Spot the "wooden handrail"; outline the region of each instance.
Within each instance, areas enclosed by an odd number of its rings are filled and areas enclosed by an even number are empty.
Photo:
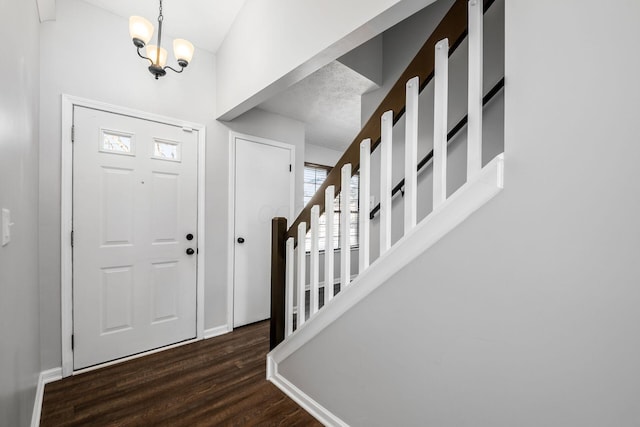
[[[343,165],[351,163],[353,175],[359,170],[359,146],[362,140],[370,138],[372,142],[371,151],[373,152],[380,142],[381,133],[380,116],[387,111],[392,110],[394,124],[401,118],[405,110],[405,83],[412,78],[418,75],[420,83],[420,92],[430,82],[434,74],[434,54],[436,42],[448,37],[450,44],[449,56],[453,53],[466,36],[467,32],[467,0],[456,0],[445,16],[404,71],[339,160],[328,175],[324,182],[288,229],[286,238],[293,237],[297,242],[297,234],[298,224],[306,222],[308,232],[310,225],[310,211],[312,206],[319,205],[321,214],[325,211],[324,198],[325,189],[329,186],[334,185],[336,197],[341,189],[341,170]],[[486,0],[484,5],[485,11],[494,0]]]

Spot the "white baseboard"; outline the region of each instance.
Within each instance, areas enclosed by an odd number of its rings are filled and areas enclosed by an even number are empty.
[[[62,367],[42,371],[39,375],[34,404],[31,423],[31,427],[37,427],[40,425],[40,421],[44,392],[44,388],[46,384],[62,379]]]
[[[277,364],[269,354],[267,360],[267,379],[275,385],[284,393],[325,426],[348,427],[348,424],[343,421],[299,389],[285,378],[278,373]]]
[[[232,328],[229,328],[227,324],[208,329],[205,329],[204,334],[204,339],[207,339],[222,335],[232,331]]]
[[[352,283],[341,292],[304,324],[269,353],[275,364],[280,363],[308,342],[351,308],[384,283],[393,275],[423,253],[477,210],[502,191],[504,178],[504,155],[500,154],[485,166],[474,180],[463,185],[437,209],[431,213],[352,281]]]

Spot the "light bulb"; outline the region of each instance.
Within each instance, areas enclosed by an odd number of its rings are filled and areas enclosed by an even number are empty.
[[[187,66],[192,59],[194,51],[194,47],[192,43],[184,39],[174,39],[173,44],[174,54],[179,64],[183,67]]]
[[[153,34],[154,28],[152,24],[146,19],[142,17],[138,16],[131,16],[129,20],[129,27],[130,35],[136,46],[142,47],[148,43],[151,38]]]
[[[166,49],[162,48],[158,50],[156,45],[147,45],[146,48],[147,57],[148,57],[153,61],[153,65],[159,67],[165,67],[167,60],[167,53]],[[159,58],[157,57],[159,53]]]

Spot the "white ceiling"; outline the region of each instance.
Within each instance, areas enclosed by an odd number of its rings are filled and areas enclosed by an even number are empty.
[[[378,87],[375,83],[348,67],[337,61],[333,61],[324,67],[261,104],[257,108],[289,117],[306,123],[306,142],[340,151],[344,151],[357,135],[361,128],[361,94]]]
[[[163,34],[173,37],[187,39],[199,48],[215,53],[220,46],[238,13],[244,4],[246,0],[163,0]],[[84,0],[89,3],[126,18],[132,15],[142,16],[152,22],[157,31],[157,21],[159,6],[159,0]]]

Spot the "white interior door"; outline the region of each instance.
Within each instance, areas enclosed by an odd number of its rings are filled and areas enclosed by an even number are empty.
[[[293,175],[290,168],[293,163],[293,148],[285,145],[275,145],[235,138],[235,237],[234,294],[233,323],[235,327],[270,318],[271,229],[272,218],[277,216],[289,218],[292,204]]]
[[[197,132],[189,132],[175,126],[93,109],[74,106],[73,180],[73,295],[74,369],[80,369],[193,338],[196,334],[196,260],[197,236]]]

